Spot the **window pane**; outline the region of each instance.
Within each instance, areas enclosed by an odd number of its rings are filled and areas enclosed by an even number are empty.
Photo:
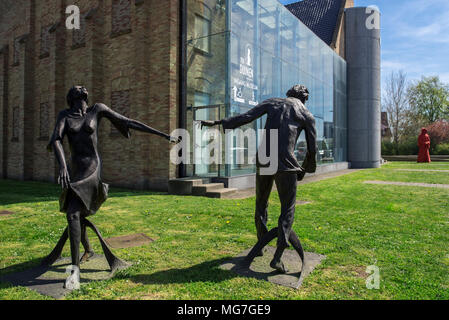
[[[195,18],[195,33],[194,35],[195,39],[194,43],[195,47],[203,51],[208,52],[209,52],[209,48],[210,40],[208,36],[209,36],[210,32],[210,21],[205,18],[198,15],[196,15]]]

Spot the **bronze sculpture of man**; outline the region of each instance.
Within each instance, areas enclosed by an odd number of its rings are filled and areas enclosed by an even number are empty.
[[[201,126],[212,126],[221,124],[224,130],[237,128],[254,120],[266,114],[267,118],[265,128],[267,135],[270,129],[278,130],[278,164],[277,171],[272,174],[266,175],[261,173],[262,165],[257,160],[255,221],[259,243],[268,232],[267,225],[267,215],[268,199],[275,181],[281,203],[281,214],[278,220],[277,237],[277,249],[269,266],[282,273],[288,272],[281,259],[284,250],[289,246],[288,241],[292,242],[300,254],[304,264],[304,255],[299,240],[291,229],[293,224],[296,200],[297,181],[302,180],[306,172],[313,173],[316,169],[316,133],[314,117],[304,105],[309,95],[308,89],[302,85],[295,85],[287,93],[287,98],[277,98],[267,99],[247,112],[233,117],[216,121],[201,121]],[[307,155],[301,167],[294,154],[297,140],[304,129],[307,143]],[[262,255],[262,246],[258,245],[256,255]],[[266,147],[269,154],[269,143]]]
[[[79,264],[93,255],[93,251],[89,243],[86,226],[92,227],[99,237],[109,263],[112,270],[119,259],[115,258],[108,249],[96,228],[86,217],[95,214],[107,197],[108,193],[108,185],[102,182],[101,175],[101,161],[98,151],[98,130],[101,118],[108,118],[123,136],[129,139],[131,129],[158,135],[165,138],[171,142],[176,142],[177,139],[150,127],[138,121],[129,119],[100,103],[88,107],[88,91],[83,86],[73,86],[67,94],[67,101],[69,108],[61,111],[58,116],[53,134],[48,145],[49,151],[53,149],[59,164],[59,172],[58,181],[63,189],[60,199],[60,211],[66,213],[68,223],[68,227],[61,238],[57,246],[49,256],[44,260],[44,264],[50,265],[60,256],[63,246],[68,237],[70,242],[72,265],[72,274],[66,282],[66,288],[71,289],[79,288]],[[65,158],[62,143],[66,135],[70,144],[71,162],[70,171]],[[80,260],[79,248],[81,242],[85,250]]]

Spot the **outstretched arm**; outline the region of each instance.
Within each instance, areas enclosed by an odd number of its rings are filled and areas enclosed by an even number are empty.
[[[125,137],[129,138],[129,129],[133,129],[139,131],[158,135],[167,139],[172,142],[175,142],[179,139],[170,136],[151,127],[143,123],[136,120],[130,119],[116,112],[109,108],[105,105],[101,103],[98,103],[97,106],[99,109],[99,115],[108,118],[112,123]]]
[[[155,129],[147,125],[136,120],[129,119],[128,122],[128,127],[132,129],[134,129],[138,131],[145,132],[152,134],[155,134],[164,138],[172,142],[176,142],[177,138],[172,137],[169,135]]]
[[[201,121],[201,127],[206,126],[212,126],[221,124],[223,127],[223,129],[234,129],[249,123],[265,114],[267,111],[268,102],[267,104],[265,101],[251,109],[245,113],[232,117],[220,120],[212,121]]]

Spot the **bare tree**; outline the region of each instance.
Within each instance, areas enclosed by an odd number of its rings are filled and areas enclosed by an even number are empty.
[[[387,112],[389,125],[392,132],[394,148],[397,155],[398,154],[399,144],[402,132],[407,120],[407,112],[409,108],[408,102],[406,74],[401,70],[397,72],[392,71],[386,80],[385,91],[382,100],[382,107]]]

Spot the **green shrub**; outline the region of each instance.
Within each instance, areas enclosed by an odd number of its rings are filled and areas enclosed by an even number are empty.
[[[432,154],[437,155],[449,155],[449,143],[444,143],[436,145],[435,150]]]
[[[381,145],[381,154],[384,155],[394,155],[394,146],[392,142],[390,141],[386,141],[382,140]]]
[[[419,150],[419,148],[417,144],[417,137],[409,137],[403,141],[399,142],[398,153],[400,155],[417,155]]]

